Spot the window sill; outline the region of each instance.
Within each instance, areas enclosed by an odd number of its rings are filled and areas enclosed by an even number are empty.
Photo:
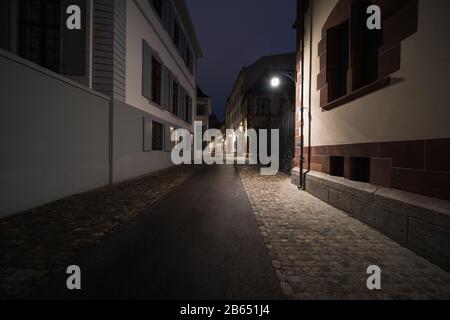
[[[329,111],[343,105],[360,98],[373,92],[383,89],[391,84],[391,77],[386,77],[356,90],[345,96],[333,101],[322,107],[323,111]]]

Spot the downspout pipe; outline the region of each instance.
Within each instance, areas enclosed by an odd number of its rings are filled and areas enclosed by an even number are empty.
[[[308,106],[308,170],[304,173],[303,180],[303,190],[306,190],[306,179],[311,170],[311,160],[312,156],[311,145],[312,139],[311,135],[312,129],[311,131],[312,117],[312,63],[313,49],[312,51],[313,43],[313,8],[314,0],[310,0],[310,30],[309,40],[310,44],[309,69],[309,86],[308,91],[309,89]]]
[[[300,127],[301,125],[300,132],[301,137],[300,146],[300,161],[299,180],[299,184],[298,189],[304,189],[304,178],[303,174],[304,164],[304,109],[304,65],[305,35],[305,9],[304,11],[305,4],[305,0],[303,0],[301,9],[303,17],[302,18],[302,31],[301,42],[302,40],[301,49],[301,98],[300,96],[301,102],[301,110]]]

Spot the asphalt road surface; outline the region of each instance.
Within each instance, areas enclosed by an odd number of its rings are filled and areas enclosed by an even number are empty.
[[[283,299],[280,286],[258,228],[238,172],[234,166],[216,166],[202,168],[182,185],[150,207],[142,214],[81,258],[72,263],[81,267],[82,290],[69,291],[66,286],[67,275],[64,270],[50,279],[47,283],[33,293],[29,298],[52,299],[154,299],[161,300],[174,299],[178,300],[255,299]]]

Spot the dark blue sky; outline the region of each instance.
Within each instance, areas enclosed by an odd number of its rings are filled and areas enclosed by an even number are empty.
[[[296,0],[186,0],[200,41],[204,52],[204,58],[199,60],[198,73],[198,83],[205,93],[213,99],[213,111],[223,122],[224,118],[224,110],[226,99],[230,94],[235,80],[242,67],[251,64],[261,56],[295,51],[295,32],[292,27],[296,17]]]

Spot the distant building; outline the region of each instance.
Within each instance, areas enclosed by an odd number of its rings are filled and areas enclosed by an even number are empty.
[[[292,167],[292,161],[294,158],[294,144],[295,110],[294,100],[295,94],[295,86],[292,80],[282,75],[285,73],[291,73],[295,74],[295,53],[283,54],[263,57],[259,59],[253,64],[242,69],[235,83],[225,109],[227,129],[242,130],[247,134],[250,129],[260,130],[261,129],[280,129],[280,155],[281,169],[289,174]],[[281,85],[276,89],[271,86],[271,78],[275,76],[279,77],[281,81]],[[247,145],[246,147],[247,153],[249,152]]]
[[[193,132],[194,109],[197,105],[196,64],[202,53],[185,0],[94,0],[90,1],[80,0],[67,1],[53,0],[2,0],[0,4],[0,132],[0,146],[3,151],[0,161],[0,216],[18,211],[111,183],[122,181],[172,166],[170,154],[172,148],[171,131],[180,127]],[[81,10],[81,30],[69,30],[66,26],[66,10],[69,5],[79,5]]]
[[[196,121],[201,121],[202,123],[203,132],[204,132],[208,129],[209,129],[210,122],[210,117],[212,110],[212,102],[211,98],[204,93],[200,87],[197,87],[197,104],[195,118]]]
[[[212,129],[218,129],[220,130],[223,123],[217,118],[216,114],[211,114],[209,118],[209,128]]]

